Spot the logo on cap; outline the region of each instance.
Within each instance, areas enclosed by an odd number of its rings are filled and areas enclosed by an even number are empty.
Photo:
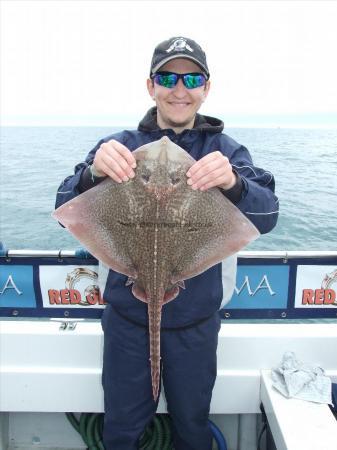
[[[186,39],[182,38],[177,38],[166,51],[168,53],[172,52],[173,51],[185,51],[185,49],[190,50],[188,51],[192,52],[194,51],[187,42]]]

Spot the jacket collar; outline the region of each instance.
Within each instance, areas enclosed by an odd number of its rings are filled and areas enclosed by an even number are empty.
[[[196,114],[195,120],[194,124],[193,129],[198,130],[204,130],[211,133],[220,133],[223,131],[224,125],[222,121],[218,119],[213,117]],[[149,110],[148,110],[144,117],[140,122],[138,126],[138,130],[148,132],[155,131],[160,129],[157,123],[157,107],[153,107]]]

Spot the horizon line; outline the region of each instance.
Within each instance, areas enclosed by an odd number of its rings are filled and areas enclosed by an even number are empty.
[[[224,123],[225,128],[292,128],[337,129],[337,112],[311,112],[294,114],[292,113],[261,113],[255,114],[226,112],[222,113],[218,111],[212,112],[207,110],[200,113],[203,115],[217,117]],[[137,128],[140,118],[144,115],[126,114],[121,116],[109,115],[104,114],[100,115],[63,115],[59,114],[46,116],[34,115],[31,116],[25,114],[21,115],[12,115],[2,116],[0,123],[1,127],[91,127],[106,127],[130,129],[131,128]]]
[[[131,129],[137,129],[139,123],[110,124],[112,123],[89,124],[73,123],[39,123],[41,124],[33,123],[9,123],[1,124],[0,122],[0,128],[29,127],[33,128],[60,127],[92,128],[119,128],[124,130]],[[325,125],[321,124],[304,124],[306,123],[298,124],[261,124],[253,123],[249,124],[237,123],[228,123],[224,122],[224,129],[229,128],[240,128],[249,129],[253,128],[268,129],[337,129],[337,125],[329,124]]]

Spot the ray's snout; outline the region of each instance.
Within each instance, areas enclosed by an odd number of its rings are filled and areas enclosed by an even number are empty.
[[[152,195],[157,199],[155,200],[161,201],[159,200],[164,200],[171,194],[172,190],[172,186],[166,185],[161,186],[149,185],[150,186],[146,186],[146,190]]]
[[[148,164],[144,164],[144,170],[141,176],[142,182],[146,191],[156,198],[157,201],[166,199],[173,191],[173,185],[169,171],[169,163],[167,149],[167,142],[163,141],[160,149],[157,148],[153,149],[153,153],[149,159]]]

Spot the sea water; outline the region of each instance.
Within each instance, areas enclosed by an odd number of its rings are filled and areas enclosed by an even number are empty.
[[[280,213],[278,223],[272,232],[262,236],[245,249],[252,250],[337,250],[337,129],[295,129],[227,128],[224,132],[250,150],[255,165],[270,171],[274,174],[276,181],[276,193],[280,201]],[[2,127],[1,132],[1,146],[0,239],[8,249],[73,249],[81,247],[79,243],[51,217],[59,184],[64,178],[73,173],[74,165],[83,160],[99,139],[120,130],[115,128],[85,127]]]

